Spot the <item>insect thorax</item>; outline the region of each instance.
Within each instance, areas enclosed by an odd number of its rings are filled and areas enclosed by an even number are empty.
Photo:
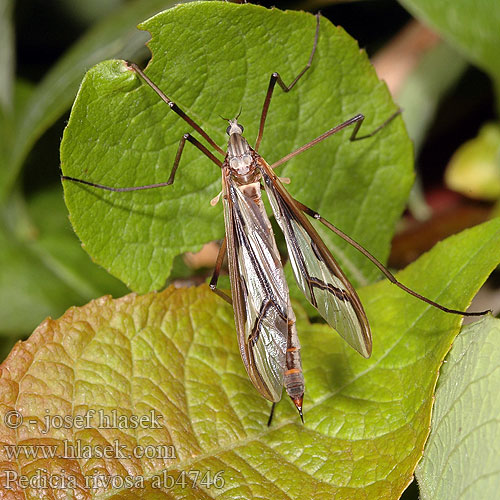
[[[244,137],[239,133],[232,133],[229,138],[226,160],[226,164],[230,170],[233,177],[239,184],[248,184],[260,180],[260,171],[257,166],[257,160],[258,155],[250,146]]]

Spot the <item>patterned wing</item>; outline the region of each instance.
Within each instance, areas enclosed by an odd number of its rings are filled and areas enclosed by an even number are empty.
[[[279,254],[277,249],[269,220],[260,197],[260,187],[257,183],[238,187],[227,172],[223,172],[224,209],[227,243],[227,251],[233,304],[240,351],[245,367],[252,382],[259,392],[270,401],[276,402],[281,399],[285,369],[288,326],[289,294]]]
[[[356,350],[365,357],[370,357],[372,346],[371,333],[366,316],[358,296],[316,231],[268,166],[262,159],[260,164],[266,192],[276,219],[284,234],[292,267],[296,281],[308,300],[328,323]]]

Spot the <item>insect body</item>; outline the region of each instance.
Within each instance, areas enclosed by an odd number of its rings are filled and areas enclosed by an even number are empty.
[[[251,150],[240,132],[232,132],[240,126],[232,122],[227,159],[222,168],[224,207],[228,260],[232,297],[241,355],[250,378],[261,394],[273,402],[279,401],[284,383],[288,392],[289,387],[287,374],[295,373],[299,391],[297,403],[300,412],[302,406],[303,378],[299,357],[298,363],[287,364],[287,350],[292,337],[297,338],[294,318],[290,303],[289,293],[279,254],[261,196],[260,185],[261,173],[256,163],[257,155]],[[245,151],[242,155],[236,153],[241,145]],[[294,357],[288,361],[295,361],[298,356]],[[300,346],[296,345],[297,353]]]
[[[262,180],[276,218],[284,234],[296,279],[300,287],[310,302],[331,325],[357,350],[367,358],[371,352],[371,333],[359,298],[314,229],[288,194],[270,167],[242,136],[243,128],[236,120],[230,120],[228,152],[222,167],[222,175],[227,248],[232,297],[241,355],[249,376],[260,393],[273,402],[280,401],[283,386],[302,416],[304,381],[301,367],[300,348],[295,322],[295,316],[291,307],[288,288],[269,220],[262,202],[260,184]]]

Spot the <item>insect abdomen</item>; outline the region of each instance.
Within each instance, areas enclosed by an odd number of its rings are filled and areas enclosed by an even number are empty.
[[[295,316],[291,307],[289,305],[288,318],[288,338],[286,356],[286,370],[284,374],[284,385],[287,393],[294,403],[302,418],[302,405],[305,387],[304,378],[302,368],[300,350],[300,344],[297,333]]]

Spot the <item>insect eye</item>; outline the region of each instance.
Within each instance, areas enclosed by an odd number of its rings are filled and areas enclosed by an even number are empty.
[[[238,124],[232,124],[227,127],[226,132],[227,135],[230,135],[230,132],[233,126],[236,126],[239,130],[238,134],[242,134],[244,130],[244,128],[242,125]]]

